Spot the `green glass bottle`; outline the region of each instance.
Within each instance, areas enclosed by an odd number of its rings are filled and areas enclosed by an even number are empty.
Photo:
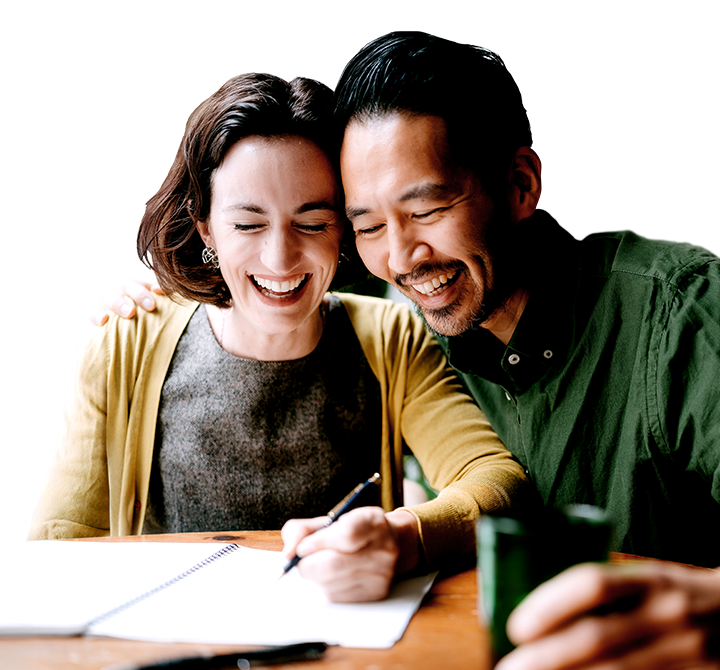
[[[515,647],[507,636],[506,628],[507,618],[520,601],[537,586],[576,563],[606,561],[612,544],[613,532],[612,524],[603,510],[588,505],[577,505],[560,510],[546,509],[519,518],[485,515],[477,522],[478,614],[482,625],[487,626],[492,644],[493,664]]]

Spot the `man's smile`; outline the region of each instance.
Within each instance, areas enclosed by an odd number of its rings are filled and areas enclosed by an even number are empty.
[[[456,275],[458,271],[455,270],[444,273],[418,284],[413,284],[409,283],[408,285],[420,294],[432,297],[440,294],[446,290],[453,282],[451,281]]]

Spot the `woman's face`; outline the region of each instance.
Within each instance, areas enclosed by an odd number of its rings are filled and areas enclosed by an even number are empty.
[[[222,275],[232,293],[234,321],[251,334],[287,334],[306,326],[309,318],[317,318],[319,306],[336,270],[344,222],[339,213],[340,197],[335,174],[325,153],[313,142],[298,136],[261,137],[251,136],[241,140],[231,147],[213,177],[209,220],[197,224],[205,244],[216,249]]]

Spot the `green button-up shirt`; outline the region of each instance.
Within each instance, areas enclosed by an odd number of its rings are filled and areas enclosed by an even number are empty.
[[[683,244],[647,240],[629,232],[595,234],[578,242],[541,210],[525,223],[534,238],[529,301],[507,348],[483,328],[443,340],[452,365],[458,369],[501,438],[528,471],[545,503],[555,507],[578,502],[607,508],[617,525],[616,550],[706,566],[720,567],[720,259],[704,249]]]

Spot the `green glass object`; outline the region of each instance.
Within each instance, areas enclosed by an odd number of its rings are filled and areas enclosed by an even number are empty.
[[[601,562],[607,560],[612,543],[612,525],[604,511],[593,506],[579,505],[559,510],[543,509],[536,513],[520,518],[485,515],[477,522],[478,611],[481,622],[490,632],[494,663],[514,648],[506,633],[507,618],[520,601],[537,586],[570,566],[584,562]]]

